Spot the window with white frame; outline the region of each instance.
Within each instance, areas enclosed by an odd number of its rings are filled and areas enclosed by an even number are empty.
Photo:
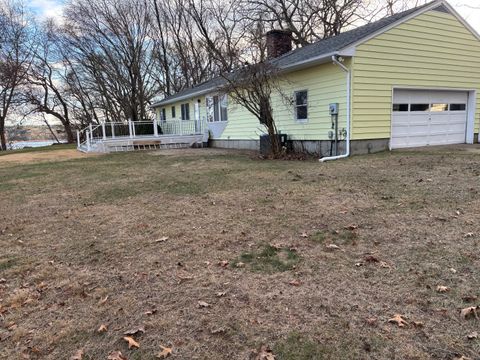
[[[176,110],[175,106],[172,106],[171,109],[171,113],[172,119],[175,119],[176,115]]]
[[[165,121],[166,119],[166,109],[164,108],[163,107],[160,111],[160,121]]]
[[[228,121],[228,99],[227,95],[216,95],[206,98],[207,114],[207,120],[210,122],[217,122]]]
[[[308,120],[308,94],[307,90],[304,90],[300,91],[296,91],[294,94],[294,110],[295,120],[301,122],[309,121]]]
[[[189,103],[183,103],[185,104],[181,104],[181,119],[184,120],[190,120],[190,114],[189,107]]]

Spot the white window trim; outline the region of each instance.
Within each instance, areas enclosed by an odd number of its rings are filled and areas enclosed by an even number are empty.
[[[298,123],[308,123],[309,119],[308,117],[309,113],[308,89],[304,89],[300,90],[294,91],[294,120]],[[307,94],[307,101],[305,105],[297,105],[296,101],[297,101],[296,95],[301,92],[306,92]],[[297,116],[297,108],[301,106],[306,106],[307,108],[307,118],[305,119],[298,119]]]

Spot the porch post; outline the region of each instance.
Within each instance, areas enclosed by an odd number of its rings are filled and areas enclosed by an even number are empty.
[[[131,119],[128,120],[129,136],[131,138],[133,138],[132,127],[132,123]]]
[[[80,134],[79,130],[76,131],[77,139],[77,146],[79,149],[80,145]]]
[[[114,125],[114,123],[113,122],[109,123],[111,124],[111,135],[113,139],[115,138]]]
[[[154,136],[157,137],[158,137],[158,134],[157,121],[155,118],[153,121],[154,132]]]
[[[89,152],[91,148],[90,137],[91,135],[89,131],[87,129],[86,133],[86,137],[87,151]]]
[[[90,139],[93,143],[93,126],[90,122],[89,127]]]
[[[103,140],[106,140],[106,133],[105,122],[102,122],[102,130]]]

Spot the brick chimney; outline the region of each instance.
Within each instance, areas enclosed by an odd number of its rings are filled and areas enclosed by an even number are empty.
[[[267,57],[268,59],[272,59],[280,56],[292,50],[292,32],[289,30],[272,30],[266,33]]]

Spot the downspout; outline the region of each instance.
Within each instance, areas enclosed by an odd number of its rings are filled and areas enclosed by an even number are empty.
[[[340,159],[350,157],[350,134],[351,112],[350,108],[351,96],[351,73],[349,69],[344,65],[340,62],[338,60],[336,55],[333,55],[332,58],[333,63],[339,66],[347,75],[347,119],[346,130],[347,128],[346,135],[346,150],[345,154],[341,155],[326,157],[319,159],[320,162],[323,162]]]

